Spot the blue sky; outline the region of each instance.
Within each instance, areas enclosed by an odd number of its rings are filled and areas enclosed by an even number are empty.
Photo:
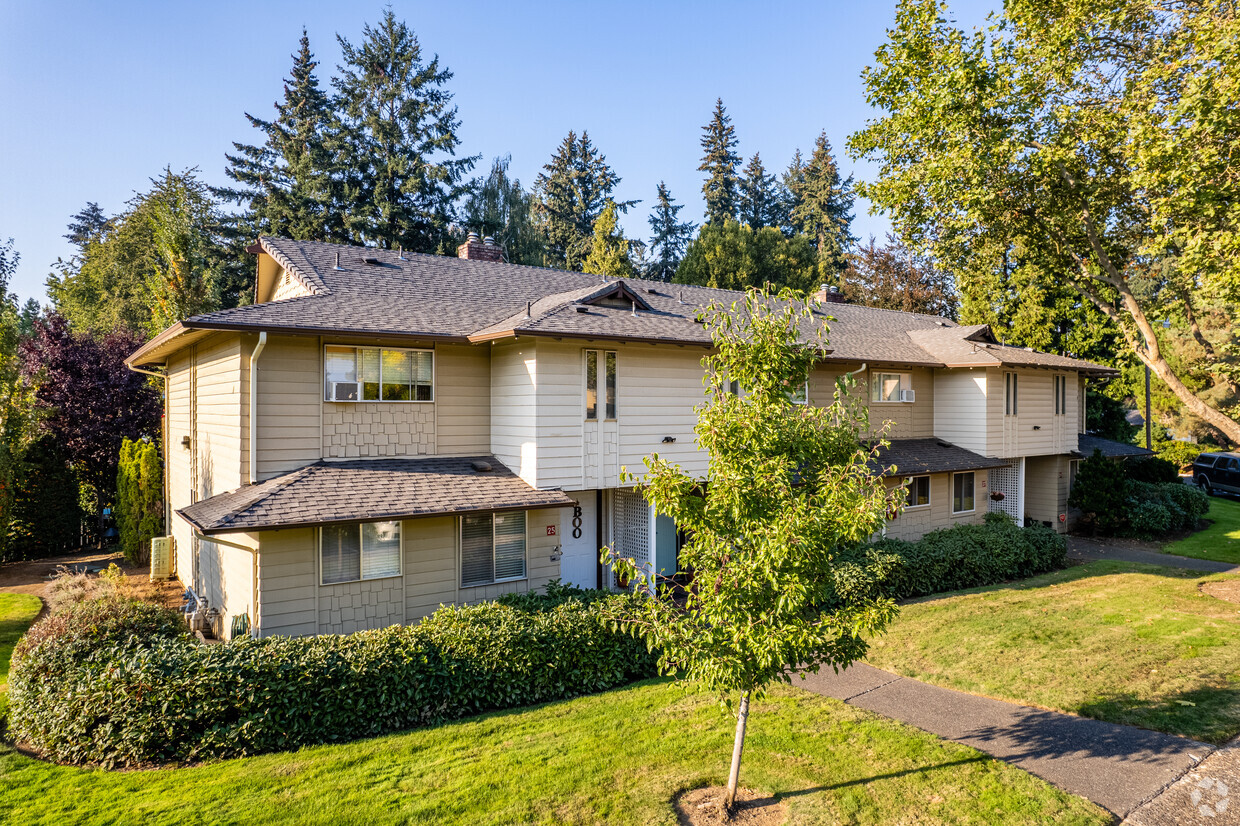
[[[665,180],[689,219],[701,221],[700,130],[720,95],[731,114],[745,158],[759,150],[769,170],[785,168],[795,148],[809,149],[823,128],[841,156],[847,136],[870,117],[859,75],[893,21],[894,2],[430,3],[393,0],[394,11],[414,28],[426,53],[436,53],[456,77],[449,83],[459,109],[463,154],[482,154],[481,169],[496,155],[512,154],[512,171],[528,186],[568,129],[586,129],[622,179],[617,197],[643,200],[623,221],[628,235],[647,236],[646,218],[658,181]],[[303,25],[307,27],[325,85],[339,59],[336,33],[357,43],[364,23],[378,20],[384,5],[332,2],[39,2],[0,0],[0,240],[13,236],[23,260],[11,288],[21,296],[42,298],[49,265],[70,249],[62,237],[68,217],[90,200],[112,213],[162,169],[197,166],[208,183],[223,183],[224,154],[234,141],[258,142],[242,113],[267,117],[280,94]],[[973,0],[951,4],[959,23],[977,25],[995,3]],[[882,234],[888,224],[859,203],[854,235]],[[871,171],[844,157],[841,164],[862,179]]]

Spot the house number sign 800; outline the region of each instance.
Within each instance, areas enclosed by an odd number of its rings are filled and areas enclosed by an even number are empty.
[[[573,538],[578,539],[582,537],[582,508],[578,505],[573,508],[572,528],[573,526],[572,534]]]

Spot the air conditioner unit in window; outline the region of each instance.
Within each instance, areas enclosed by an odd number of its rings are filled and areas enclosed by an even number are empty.
[[[915,402],[915,391],[910,389],[911,390],[902,390],[900,393],[900,402]]]
[[[331,385],[331,399],[334,401],[356,401],[359,397],[359,382],[333,382]]]

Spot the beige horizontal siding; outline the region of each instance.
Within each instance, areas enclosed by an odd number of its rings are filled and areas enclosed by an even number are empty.
[[[975,511],[968,513],[952,514],[952,473],[931,474],[931,502],[929,506],[907,509],[895,518],[887,521],[885,532],[886,536],[910,541],[915,540],[934,530],[951,527],[958,524],[977,524],[983,521],[986,510],[986,471],[977,471],[975,478]],[[900,484],[903,480],[894,479],[889,481],[890,486]]]
[[[491,382],[490,345],[438,345],[435,349],[435,372],[436,376],[435,397],[435,424],[436,452],[440,455],[470,456],[490,453],[491,431]]]

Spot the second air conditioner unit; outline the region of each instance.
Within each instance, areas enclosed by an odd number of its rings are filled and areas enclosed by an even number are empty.
[[[911,390],[902,390],[900,393],[900,402],[915,402],[915,391],[910,389]]]

